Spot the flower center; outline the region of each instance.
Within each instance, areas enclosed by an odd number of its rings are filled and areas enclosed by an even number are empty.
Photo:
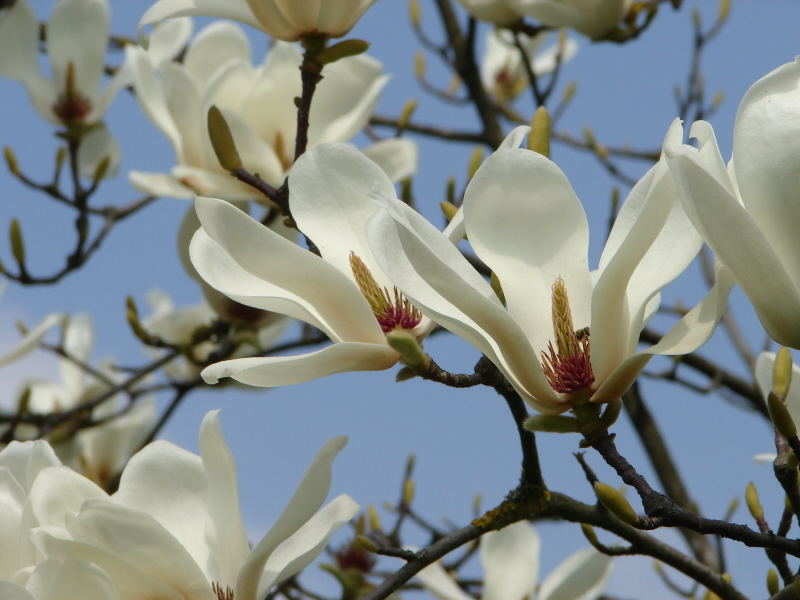
[[[372,275],[368,267],[355,253],[351,252],[349,256],[350,264],[356,283],[369,304],[384,334],[396,329],[412,330],[421,322],[422,314],[395,286],[391,294],[387,288],[381,288]]]
[[[223,591],[222,585],[216,582],[212,582],[212,590],[216,595],[219,600],[234,600],[234,593],[232,589],[226,585]]]
[[[590,386],[595,379],[591,364],[589,332],[588,328],[576,331],[573,322],[566,287],[563,280],[560,276],[552,286],[552,319],[556,345],[550,342],[546,351],[541,352],[542,365],[544,373],[555,392],[570,393]]]
[[[79,92],[76,87],[75,80],[75,72],[74,63],[70,62],[67,66],[65,89],[58,97],[52,108],[57,117],[66,125],[72,125],[81,123],[87,116],[92,109],[90,100]]]

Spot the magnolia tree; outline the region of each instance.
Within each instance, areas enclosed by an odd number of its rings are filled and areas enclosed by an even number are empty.
[[[0,1],[0,68],[8,196],[53,200],[8,221],[8,245],[1,268],[11,298],[50,313],[4,340],[0,360],[6,379],[0,417],[0,598],[11,600],[329,600],[429,595],[446,600],[590,600],[619,597],[798,598],[800,491],[800,385],[790,349],[800,349],[800,67],[789,55],[764,69],[716,126],[733,151],[720,151],[711,122],[723,99],[707,92],[703,56],[735,21],[728,0],[698,9],[676,0],[380,0],[159,0],[150,6],[118,3],[127,20],[113,21],[108,0]],[[658,59],[684,75],[669,104],[638,107],[651,131],[624,126],[636,116],[611,109],[642,88],[669,89],[673,71],[649,64],[648,37],[659,35]],[[329,500],[335,461],[348,438],[310,435],[336,412],[355,446],[353,486]],[[413,457],[397,465],[394,454],[416,450],[452,457],[420,485]],[[615,76],[581,98],[592,55],[620,63]],[[698,444],[685,438],[695,414],[681,399],[713,407]],[[502,480],[503,492],[471,500],[455,477],[469,461],[470,494]],[[204,414],[195,445],[185,433],[211,405],[240,422],[223,436],[217,409]],[[409,72],[395,87],[381,61],[401,55]],[[479,462],[480,453],[497,442],[513,448],[514,459]],[[95,359],[94,341],[104,348],[124,339],[124,359]],[[772,471],[736,454],[751,439]],[[397,471],[401,494],[380,507]],[[477,405],[497,407],[503,419],[485,420]],[[448,405],[437,417],[415,411],[436,402]],[[587,128],[575,134],[572,110],[598,129]],[[723,475],[735,491],[725,500],[716,493]],[[120,245],[113,242],[138,221],[145,224]],[[433,510],[418,499],[424,494],[440,497]],[[233,456],[244,438],[253,456]],[[383,29],[364,25],[386,13]],[[392,415],[376,425],[370,409]],[[162,288],[181,289],[177,304]]]

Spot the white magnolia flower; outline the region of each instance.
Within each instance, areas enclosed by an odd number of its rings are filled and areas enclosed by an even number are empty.
[[[119,473],[129,458],[139,447],[155,424],[156,418],[154,398],[141,398],[129,410],[123,411],[126,402],[119,395],[95,407],[91,416],[102,423],[74,434],[68,421],[63,430],[57,429],[48,435],[48,440],[64,463],[87,476],[100,485],[105,485]],[[63,358],[58,361],[60,381],[35,381],[29,384],[28,410],[35,414],[47,414],[69,410],[103,393],[120,380],[120,375],[107,364],[95,368],[102,378],[89,374],[76,362]],[[89,314],[71,316],[63,327],[63,346],[68,355],[82,364],[90,365],[93,341],[93,328]]]
[[[47,316],[38,324],[32,329],[26,332],[21,339],[12,348],[4,350],[0,358],[0,366],[14,362],[24,357],[37,348],[49,331],[54,327],[63,323],[64,319],[64,315],[54,313]]]
[[[295,41],[305,36],[341,37],[347,33],[375,0],[169,0],[159,0],[142,17],[139,27],[175,17],[188,16],[200,16],[233,19],[254,27],[275,38],[286,41]]]
[[[173,144],[178,163],[168,175],[133,171],[130,175],[131,183],[139,189],[160,196],[191,198],[194,194],[241,200],[257,198],[259,194],[233,177],[220,166],[212,147],[207,128],[207,111],[213,104],[219,107],[230,127],[244,167],[274,186],[280,186],[293,161],[296,129],[296,109],[293,99],[300,94],[301,83],[298,70],[302,55],[296,46],[280,42],[273,46],[260,66],[252,65],[250,44],[243,31],[231,23],[217,22],[203,29],[189,45],[182,63],[166,61],[159,27],[154,33],[156,52],[129,47],[128,54],[135,77],[135,87],[142,109]],[[362,55],[341,60],[325,68],[325,78],[319,83],[310,112],[309,145],[349,139],[363,128],[377,103],[380,93],[388,80],[378,61]],[[397,180],[410,176],[416,170],[416,145],[408,140],[393,139],[378,143],[365,151],[382,164]]]
[[[612,559],[591,548],[586,548],[573,554],[563,561],[538,587],[540,544],[539,536],[527,522],[518,522],[498,531],[488,533],[481,537],[479,549],[484,573],[481,600],[594,600],[602,594],[612,570]],[[417,577],[424,587],[441,600],[472,600],[473,596],[466,594],[437,562],[419,572]]]
[[[511,31],[494,28],[487,37],[485,50],[481,68],[481,77],[484,87],[488,90],[500,101],[506,101],[516,98],[529,84],[523,61],[513,39]],[[550,35],[544,32],[532,37],[522,35],[522,44],[528,54],[534,73],[538,76],[545,75],[555,70],[559,55],[561,64],[571,59],[577,51],[577,44],[574,40],[567,38],[562,48],[555,44],[541,51],[539,51]]]
[[[498,367],[527,402],[541,412],[559,413],[577,401],[607,402],[618,398],[633,382],[652,354],[682,354],[694,350],[711,335],[732,285],[723,268],[718,274],[718,281],[705,300],[679,321],[657,345],[637,352],[639,333],[658,306],[660,289],[684,271],[700,248],[700,240],[677,202],[667,166],[662,159],[635,186],[624,203],[600,257],[598,270],[590,272],[588,264],[588,223],[582,207],[563,172],[554,163],[538,153],[513,147],[521,136],[519,130],[481,166],[466,189],[463,206],[463,222],[469,242],[480,259],[495,273],[502,287],[506,306],[451,242],[422,217],[398,200],[382,198],[385,209],[370,223],[369,244],[384,273],[429,317],[474,345]],[[681,131],[675,122],[666,137],[670,140]]]
[[[772,352],[763,352],[757,357],[754,374],[758,388],[766,402],[773,385],[773,372],[776,354]],[[785,401],[786,408],[795,424],[800,428],[800,365],[792,363],[792,383],[789,388]],[[755,461],[761,463],[772,462],[776,457],[776,453],[762,453],[754,456]]]
[[[421,340],[433,327],[392,285],[377,266],[365,238],[366,223],[379,208],[367,196],[374,189],[393,196],[394,186],[380,167],[347,144],[321,145],[304,154],[292,169],[289,179],[291,213],[298,227],[318,247],[321,257],[288,241],[228,203],[212,198],[197,198],[196,209],[203,228],[192,239],[191,258],[198,272],[213,288],[242,304],[287,315],[315,326],[336,343],[319,351],[297,356],[245,358],[221,362],[206,368],[202,376],[211,383],[224,376],[255,386],[275,386],[293,384],[339,372],[385,369],[397,363],[399,355],[387,345],[385,333],[399,328]]]
[[[100,121],[117,93],[128,83],[127,69],[121,68],[102,92],[100,87],[104,72],[106,49],[109,37],[110,15],[107,0],[62,0],[56,4],[48,21],[46,33],[47,49],[52,71],[52,81],[43,75],[39,67],[38,47],[39,43],[39,23],[27,0],[17,0],[0,18],[0,75],[19,81],[26,86],[33,105],[43,118],[55,124],[76,124],[89,125]]]
[[[542,24],[553,27],[569,27],[583,34],[592,39],[600,39],[610,32],[626,15],[632,2],[631,0],[509,0],[520,14],[530,17]]]
[[[710,125],[702,120],[692,126],[691,135],[701,141],[698,148],[676,142],[666,147],[670,167],[676,180],[679,195],[692,222],[715,253],[717,259],[727,266],[752,303],[764,328],[771,337],[781,345],[800,349],[800,238],[796,229],[800,220],[800,129],[798,117],[800,101],[800,59],[777,68],[753,84],[741,101],[734,126],[733,157],[726,170]]]
[[[91,562],[107,573],[120,598],[151,598],[205,600],[233,597],[237,600],[256,600],[264,597],[271,587],[298,573],[321,553],[331,535],[355,515],[358,507],[349,496],[341,495],[322,507],[330,486],[332,461],[345,444],[347,438],[334,438],[321,448],[280,517],[266,535],[251,550],[240,513],[236,470],[232,455],[221,434],[216,411],[208,414],[200,427],[200,457],[163,441],[153,442],[131,459],[121,478],[119,489],[110,499],[80,476],[49,469],[32,495],[33,515],[61,510],[70,515],[60,524],[39,526],[32,539],[45,557],[61,560],[77,559]]]
[[[521,19],[521,15],[515,5],[515,0],[458,0],[463,7],[476,19],[493,23],[501,26],[505,25],[509,25]]]

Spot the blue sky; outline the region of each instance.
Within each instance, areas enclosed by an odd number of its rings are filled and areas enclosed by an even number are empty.
[[[223,408],[222,425],[239,465],[244,513],[254,537],[261,534],[286,502],[307,463],[327,438],[347,433],[351,442],[336,463],[333,493],[347,492],[364,505],[395,498],[406,455],[417,455],[417,509],[436,523],[445,517],[460,525],[469,519],[473,494],[482,493],[486,507],[500,500],[517,479],[519,458],[514,429],[503,401],[486,390],[455,391],[423,381],[394,384],[394,370],[376,373],[340,375],[294,387],[267,391],[210,390],[193,393],[167,428],[164,437],[195,451],[199,421],[210,408]],[[0,305],[0,347],[12,344],[16,317],[32,324],[50,311],[92,312],[97,327],[96,358],[112,356],[127,364],[145,360],[124,322],[124,297],[132,293],[143,305],[146,292],[156,287],[168,291],[178,303],[193,303],[199,296],[195,285],[183,275],[175,251],[175,230],[186,205],[180,200],[162,199],[116,229],[101,252],[83,269],[53,288],[24,288],[10,283]],[[579,37],[580,51],[561,73],[560,88],[575,79],[579,92],[558,128],[576,135],[589,124],[603,143],[656,149],[675,114],[672,86],[685,81],[691,44],[690,9],[698,7],[708,23],[716,12],[715,1],[687,1],[679,13],[665,7],[642,38],[627,45],[591,44]],[[751,479],[758,485],[774,523],[783,504],[770,468],[754,465],[751,455],[771,448],[771,433],[762,421],[714,394],[700,396],[678,387],[646,382],[646,399],[659,420],[693,495],[710,516],[719,516]],[[737,101],[753,81],[796,56],[800,4],[790,0],[733,0],[730,21],[703,57],[708,92],[725,91],[725,102],[712,120],[724,155],[728,156]],[[471,109],[450,107],[422,92],[413,77],[413,53],[419,48],[408,24],[404,0],[379,0],[352,33],[373,43],[370,51],[393,76],[379,104],[379,114],[395,115],[410,97],[421,102],[414,120],[468,130],[478,127]],[[21,220],[34,272],[48,271],[60,264],[73,239],[69,213],[23,187],[1,170],[0,230],[15,216]],[[108,123],[122,146],[125,163],[119,177],[104,187],[98,201],[124,203],[138,196],[126,182],[126,169],[167,171],[174,161],[171,148],[129,95],[122,94],[109,112]],[[12,146],[27,173],[48,175],[55,144],[50,127],[35,115],[21,86],[1,79],[0,143]],[[592,226],[592,256],[596,259],[603,239],[612,182],[593,157],[554,144],[553,159],[563,168],[585,206]],[[419,138],[421,158],[415,189],[422,211],[434,219],[449,175],[463,179],[471,147]],[[576,436],[538,436],[545,477],[551,487],[589,501],[590,494],[572,454],[577,448]],[[625,597],[669,598],[667,591],[652,587],[649,560],[620,558],[610,592]],[[768,562],[761,551],[730,547],[728,555],[735,582],[747,594],[761,594]],[[543,574],[584,543],[576,525],[540,525],[544,537]],[[425,346],[437,362],[456,371],[470,371],[478,352],[448,334],[430,340]],[[52,360],[35,355],[6,370],[6,396],[24,376],[54,377]],[[111,0],[115,33],[131,35],[148,1]],[[651,472],[624,415],[616,426],[620,448],[646,475]],[[665,300],[683,299],[689,305],[701,295],[695,267],[665,293]],[[733,304],[755,348],[764,336],[738,291]],[[702,352],[742,370],[720,334]],[[431,0],[421,0],[424,27],[438,38],[438,21]],[[428,59],[430,78],[447,83],[433,56]],[[257,60],[267,42],[250,30]],[[615,485],[617,480],[590,455],[602,478]],[[44,18],[52,1],[33,0],[32,4]],[[645,165],[633,163],[627,169],[634,176],[642,173]],[[522,114],[531,114],[527,97],[517,105]],[[9,251],[0,241],[0,259],[9,262]],[[741,508],[735,518],[749,520]]]

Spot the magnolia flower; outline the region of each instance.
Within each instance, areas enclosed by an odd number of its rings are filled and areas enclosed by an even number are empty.
[[[591,548],[586,548],[573,554],[563,561],[541,584],[536,592],[539,570],[540,539],[534,529],[526,522],[517,522],[498,531],[487,533],[481,537],[479,549],[481,562],[484,572],[481,600],[594,600],[600,596],[611,574],[612,559]],[[436,562],[419,572],[417,577],[424,587],[441,600],[472,600],[473,596],[464,592],[446,572],[440,563]]]
[[[761,352],[757,358],[754,373],[757,386],[764,399],[765,403],[773,385],[773,372],[776,354],[772,352]],[[785,401],[786,408],[795,424],[800,426],[800,365],[792,364],[792,384],[789,388]],[[754,460],[761,463],[772,462],[776,457],[776,453],[764,453],[755,455]]]
[[[0,366],[14,362],[24,357],[37,348],[49,331],[54,327],[63,323],[65,317],[61,314],[54,313],[47,316],[31,330],[25,332],[21,340],[11,348],[4,351],[0,357]]]
[[[88,562],[72,559],[61,561],[47,560],[37,565],[24,585],[8,581],[0,581],[0,596],[5,600],[79,600],[90,599],[117,600],[118,596],[108,575],[98,567]]]
[[[100,86],[105,67],[105,55],[109,36],[110,16],[107,0],[62,0],[56,4],[48,22],[46,33],[47,49],[52,71],[52,81],[44,76],[39,67],[38,47],[39,43],[39,23],[27,0],[17,0],[0,18],[0,75],[19,81],[26,86],[33,105],[43,118],[55,124],[72,125],[89,125],[100,121],[119,90],[128,83],[127,69],[121,68],[101,93]]]
[[[531,17],[543,25],[554,27],[569,27],[583,34],[592,39],[601,39],[613,29],[626,15],[632,2],[631,0],[509,0],[521,15]]]
[[[680,144],[680,139],[666,147],[669,165],[677,184],[679,195],[691,220],[720,261],[727,266],[752,303],[764,328],[771,337],[781,345],[800,349],[800,238],[797,231],[800,214],[800,131],[797,117],[800,104],[800,60],[777,68],[752,85],[741,101],[734,124],[733,157],[726,170],[710,125],[702,120],[692,126],[691,135],[700,141],[699,148]]]
[[[254,27],[277,39],[291,42],[307,36],[341,37],[347,33],[375,0],[158,0],[142,17],[139,27],[170,18],[184,16],[200,16],[233,19]]]
[[[481,77],[484,87],[488,90],[500,101],[507,101],[516,98],[529,84],[523,61],[513,39],[513,34],[507,30],[493,29],[486,39],[486,46],[481,67]],[[522,35],[522,44],[528,54],[534,73],[538,76],[548,74],[556,69],[557,64],[570,60],[577,51],[577,42],[567,38],[563,45],[555,44],[539,53],[540,49],[549,36],[545,32],[532,37]]]
[[[621,396],[653,354],[683,354],[696,348],[710,336],[724,306],[731,283],[723,268],[707,298],[679,321],[657,345],[637,352],[639,333],[658,306],[659,290],[682,272],[700,248],[700,240],[674,197],[673,185],[664,159],[660,161],[635,185],[620,211],[594,273],[588,269],[588,226],[586,216],[568,181],[556,164],[536,152],[515,148],[525,130],[518,130],[481,166],[466,189],[463,205],[463,223],[469,242],[480,259],[494,272],[503,290],[505,307],[490,286],[445,236],[402,202],[375,194],[386,208],[370,222],[368,237],[373,254],[384,272],[427,316],[473,344],[496,365],[525,400],[540,412],[560,413],[580,401],[609,402]],[[681,132],[677,121],[666,134],[669,141]]]
[[[400,357],[387,343],[385,334],[398,329],[420,340],[433,327],[381,272],[365,240],[366,223],[379,208],[367,196],[374,188],[385,194],[394,194],[394,187],[382,169],[349,145],[320,145],[303,155],[293,167],[289,179],[291,213],[298,227],[318,248],[320,256],[297,246],[224,201],[201,197],[196,200],[196,210],[203,227],[191,241],[191,259],[199,274],[215,289],[241,304],[288,315],[317,327],[336,343],[319,351],[298,356],[244,358],[221,362],[206,368],[201,375],[210,383],[226,376],[257,387],[294,384],[338,372],[385,369],[395,364]]]
[[[101,404],[92,411],[92,417],[102,423],[75,433],[68,422],[60,429],[54,429],[47,438],[63,462],[101,485],[105,485],[117,475],[130,457],[139,447],[154,425],[156,419],[154,399],[142,397],[131,409],[123,411],[125,404],[122,397],[116,396]],[[63,346],[70,359],[63,358],[58,361],[60,381],[35,381],[29,384],[28,409],[31,413],[44,415],[72,409],[84,402],[100,395],[120,380],[120,376],[107,364],[97,367],[94,374],[88,374],[81,365],[90,365],[93,341],[93,327],[88,314],[71,316],[63,327],[62,340]]]
[[[487,21],[499,25],[509,25],[521,19],[521,15],[515,5],[515,0],[458,0],[463,7],[475,18],[483,21]]]
[[[33,515],[61,509],[69,515],[61,524],[41,525],[33,535],[34,543],[44,556],[58,560],[87,560],[106,572],[120,598],[182,598],[188,600],[215,600],[222,598],[253,600],[264,597],[273,586],[296,574],[320,555],[331,535],[354,516],[359,506],[348,496],[342,494],[321,508],[330,486],[332,461],[346,443],[346,438],[334,438],[321,448],[285,509],[268,533],[251,549],[247,539],[239,508],[236,468],[229,449],[222,436],[216,411],[204,418],[199,435],[200,457],[164,441],[153,442],[132,458],[122,475],[118,492],[109,497],[76,474],[67,479],[64,473],[48,469],[43,473],[47,476],[32,494]],[[55,500],[69,490],[68,499]]]
[[[260,66],[252,66],[250,43],[241,29],[229,23],[217,22],[203,29],[188,46],[182,63],[166,61],[161,26],[154,31],[149,50],[129,47],[127,52],[134,73],[137,96],[145,113],[167,137],[175,150],[178,163],[168,175],[133,171],[130,175],[131,183],[140,190],[156,195],[190,199],[194,194],[241,200],[257,198],[259,194],[233,177],[220,166],[212,147],[207,128],[207,113],[210,106],[218,105],[230,127],[239,153],[246,168],[274,186],[281,186],[293,159],[296,125],[294,98],[300,94],[301,83],[298,68],[302,60],[300,50],[292,44],[276,43]],[[362,55],[343,59],[325,68],[325,77],[319,84],[310,113],[309,144],[347,140],[361,130],[369,118],[388,79],[378,61]],[[381,162],[398,179],[410,176],[416,168],[416,146],[411,141],[394,139],[381,142],[365,151]],[[183,26],[178,33],[188,39],[188,31]]]

